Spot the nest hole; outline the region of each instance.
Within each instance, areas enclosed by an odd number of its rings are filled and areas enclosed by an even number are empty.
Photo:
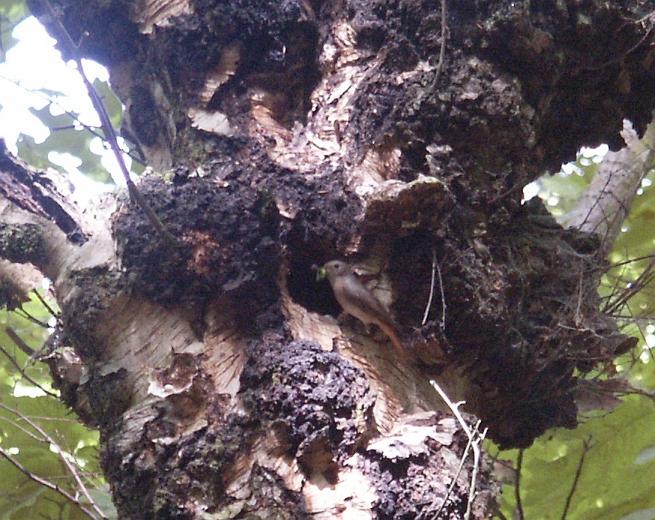
[[[327,314],[337,317],[341,311],[340,307],[334,296],[330,285],[327,279],[317,280],[317,269],[329,260],[334,259],[337,255],[318,240],[304,240],[292,238],[290,241],[292,245],[289,261],[288,290],[293,301],[310,311],[320,314]]]

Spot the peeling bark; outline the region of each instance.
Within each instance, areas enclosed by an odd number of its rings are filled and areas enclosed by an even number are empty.
[[[520,205],[521,186],[572,155],[580,144],[617,143],[622,118],[629,117],[641,132],[655,100],[653,33],[642,19],[640,2],[545,2],[472,0],[448,3],[447,28],[434,1],[408,0],[176,2],[61,1],[55,7],[74,42],[82,40],[81,52],[108,65],[113,86],[126,106],[126,129],[153,165],[171,175],[142,179],[140,191],[178,243],[163,243],[140,209],[118,194],[97,209],[102,218],[69,221],[41,203],[35,175],[5,159],[0,177],[17,179],[1,219],[17,213],[42,227],[47,259],[42,270],[53,279],[64,319],[57,346],[73,351],[85,369],[80,377],[56,376],[66,402],[102,433],[103,464],[122,518],[231,518],[251,514],[273,518],[429,518],[442,506],[450,481],[457,480],[441,518],[461,518],[468,502],[471,462],[456,474],[467,439],[428,382],[434,377],[488,427],[490,436],[503,446],[526,446],[551,426],[576,426],[575,380],[632,346],[598,310],[599,240],[583,231],[563,230],[537,202]],[[358,264],[396,315],[409,356],[397,360],[385,336],[342,318],[327,284],[317,284],[312,267],[340,255]],[[498,490],[485,461],[479,475],[472,517],[489,518]],[[56,37],[59,29],[35,0],[31,7]],[[434,295],[426,323],[421,322],[431,290]],[[448,43],[444,62],[437,59],[445,36]]]

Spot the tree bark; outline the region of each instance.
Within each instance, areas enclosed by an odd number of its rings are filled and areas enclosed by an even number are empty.
[[[139,190],[177,242],[163,241],[138,206],[119,193],[106,199],[90,214],[80,214],[36,174],[4,153],[0,178],[4,199],[2,222],[37,225],[45,253],[28,259],[52,279],[64,318],[57,351],[72,349],[82,370],[62,371],[63,356],[52,358],[53,370],[67,404],[101,432],[103,465],[121,518],[405,518],[463,518],[472,497],[471,518],[490,517],[499,490],[484,459],[479,469],[469,460],[458,470],[468,439],[429,381],[436,379],[453,401],[465,400],[464,410],[478,417],[499,445],[525,447],[550,426],[576,426],[575,376],[600,368],[634,344],[599,312],[596,288],[605,266],[596,254],[600,239],[583,231],[561,229],[537,201],[521,205],[521,188],[546,169],[556,167],[582,144],[617,143],[624,116],[643,132],[655,95],[653,34],[638,1],[543,2],[474,0],[442,3],[414,0],[173,2],[57,1],[53,12],[34,0],[31,9],[62,43],[62,25],[84,54],[108,66],[113,86],[126,107],[124,130],[161,175],[143,178]],[[397,357],[385,336],[343,318],[327,284],[316,282],[313,266],[344,256],[374,278],[376,294],[391,304],[408,355]]]
[[[610,152],[603,161],[598,172],[570,212],[563,219],[563,225],[573,227],[596,234],[603,238],[599,253],[605,256],[609,253],[613,243],[620,232],[624,219],[626,218],[643,180],[653,166],[653,145],[655,138],[655,123],[650,122],[641,140],[636,134],[629,122],[625,121],[622,133],[626,145],[617,152]]]

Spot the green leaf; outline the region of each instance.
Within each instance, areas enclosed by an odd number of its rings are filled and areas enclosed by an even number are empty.
[[[561,518],[567,496],[570,492],[583,449],[583,440],[590,440],[591,447],[586,454],[577,486],[570,505],[568,520],[612,520],[642,509],[655,508],[655,456],[648,459],[646,455],[655,449],[655,404],[649,399],[631,396],[611,414],[587,420],[575,430],[558,430],[539,440],[525,452],[521,478],[523,507],[526,518],[538,518],[544,520]],[[515,506],[512,487],[505,486],[503,494],[503,512],[510,518]],[[510,452],[501,452],[500,458],[515,457],[516,450]]]

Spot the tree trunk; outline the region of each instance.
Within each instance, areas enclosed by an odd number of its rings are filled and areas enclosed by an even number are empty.
[[[504,447],[526,447],[550,426],[576,426],[575,375],[601,368],[632,345],[598,309],[597,286],[604,267],[595,235],[560,228],[537,201],[521,205],[521,187],[569,158],[581,144],[617,143],[624,116],[641,132],[655,103],[654,36],[643,21],[642,2],[494,1],[344,0],[138,2],[59,0],[51,6],[34,0],[30,8],[62,43],[64,26],[81,53],[109,67],[112,85],[126,107],[124,129],[160,175],[143,178],[138,190],[176,241],[162,240],[139,206],[120,193],[100,201],[92,211],[78,212],[45,176],[4,155],[0,167],[3,233],[14,246],[0,251],[10,262],[31,262],[52,279],[64,318],[51,363],[64,400],[87,422],[100,428],[103,464],[121,518],[434,518],[490,517],[499,490],[485,461],[459,466],[469,439],[429,382],[435,380]],[[371,276],[375,293],[390,306],[400,329],[405,355],[396,354],[385,335],[342,317],[327,282],[317,282],[313,267],[342,256]]]

